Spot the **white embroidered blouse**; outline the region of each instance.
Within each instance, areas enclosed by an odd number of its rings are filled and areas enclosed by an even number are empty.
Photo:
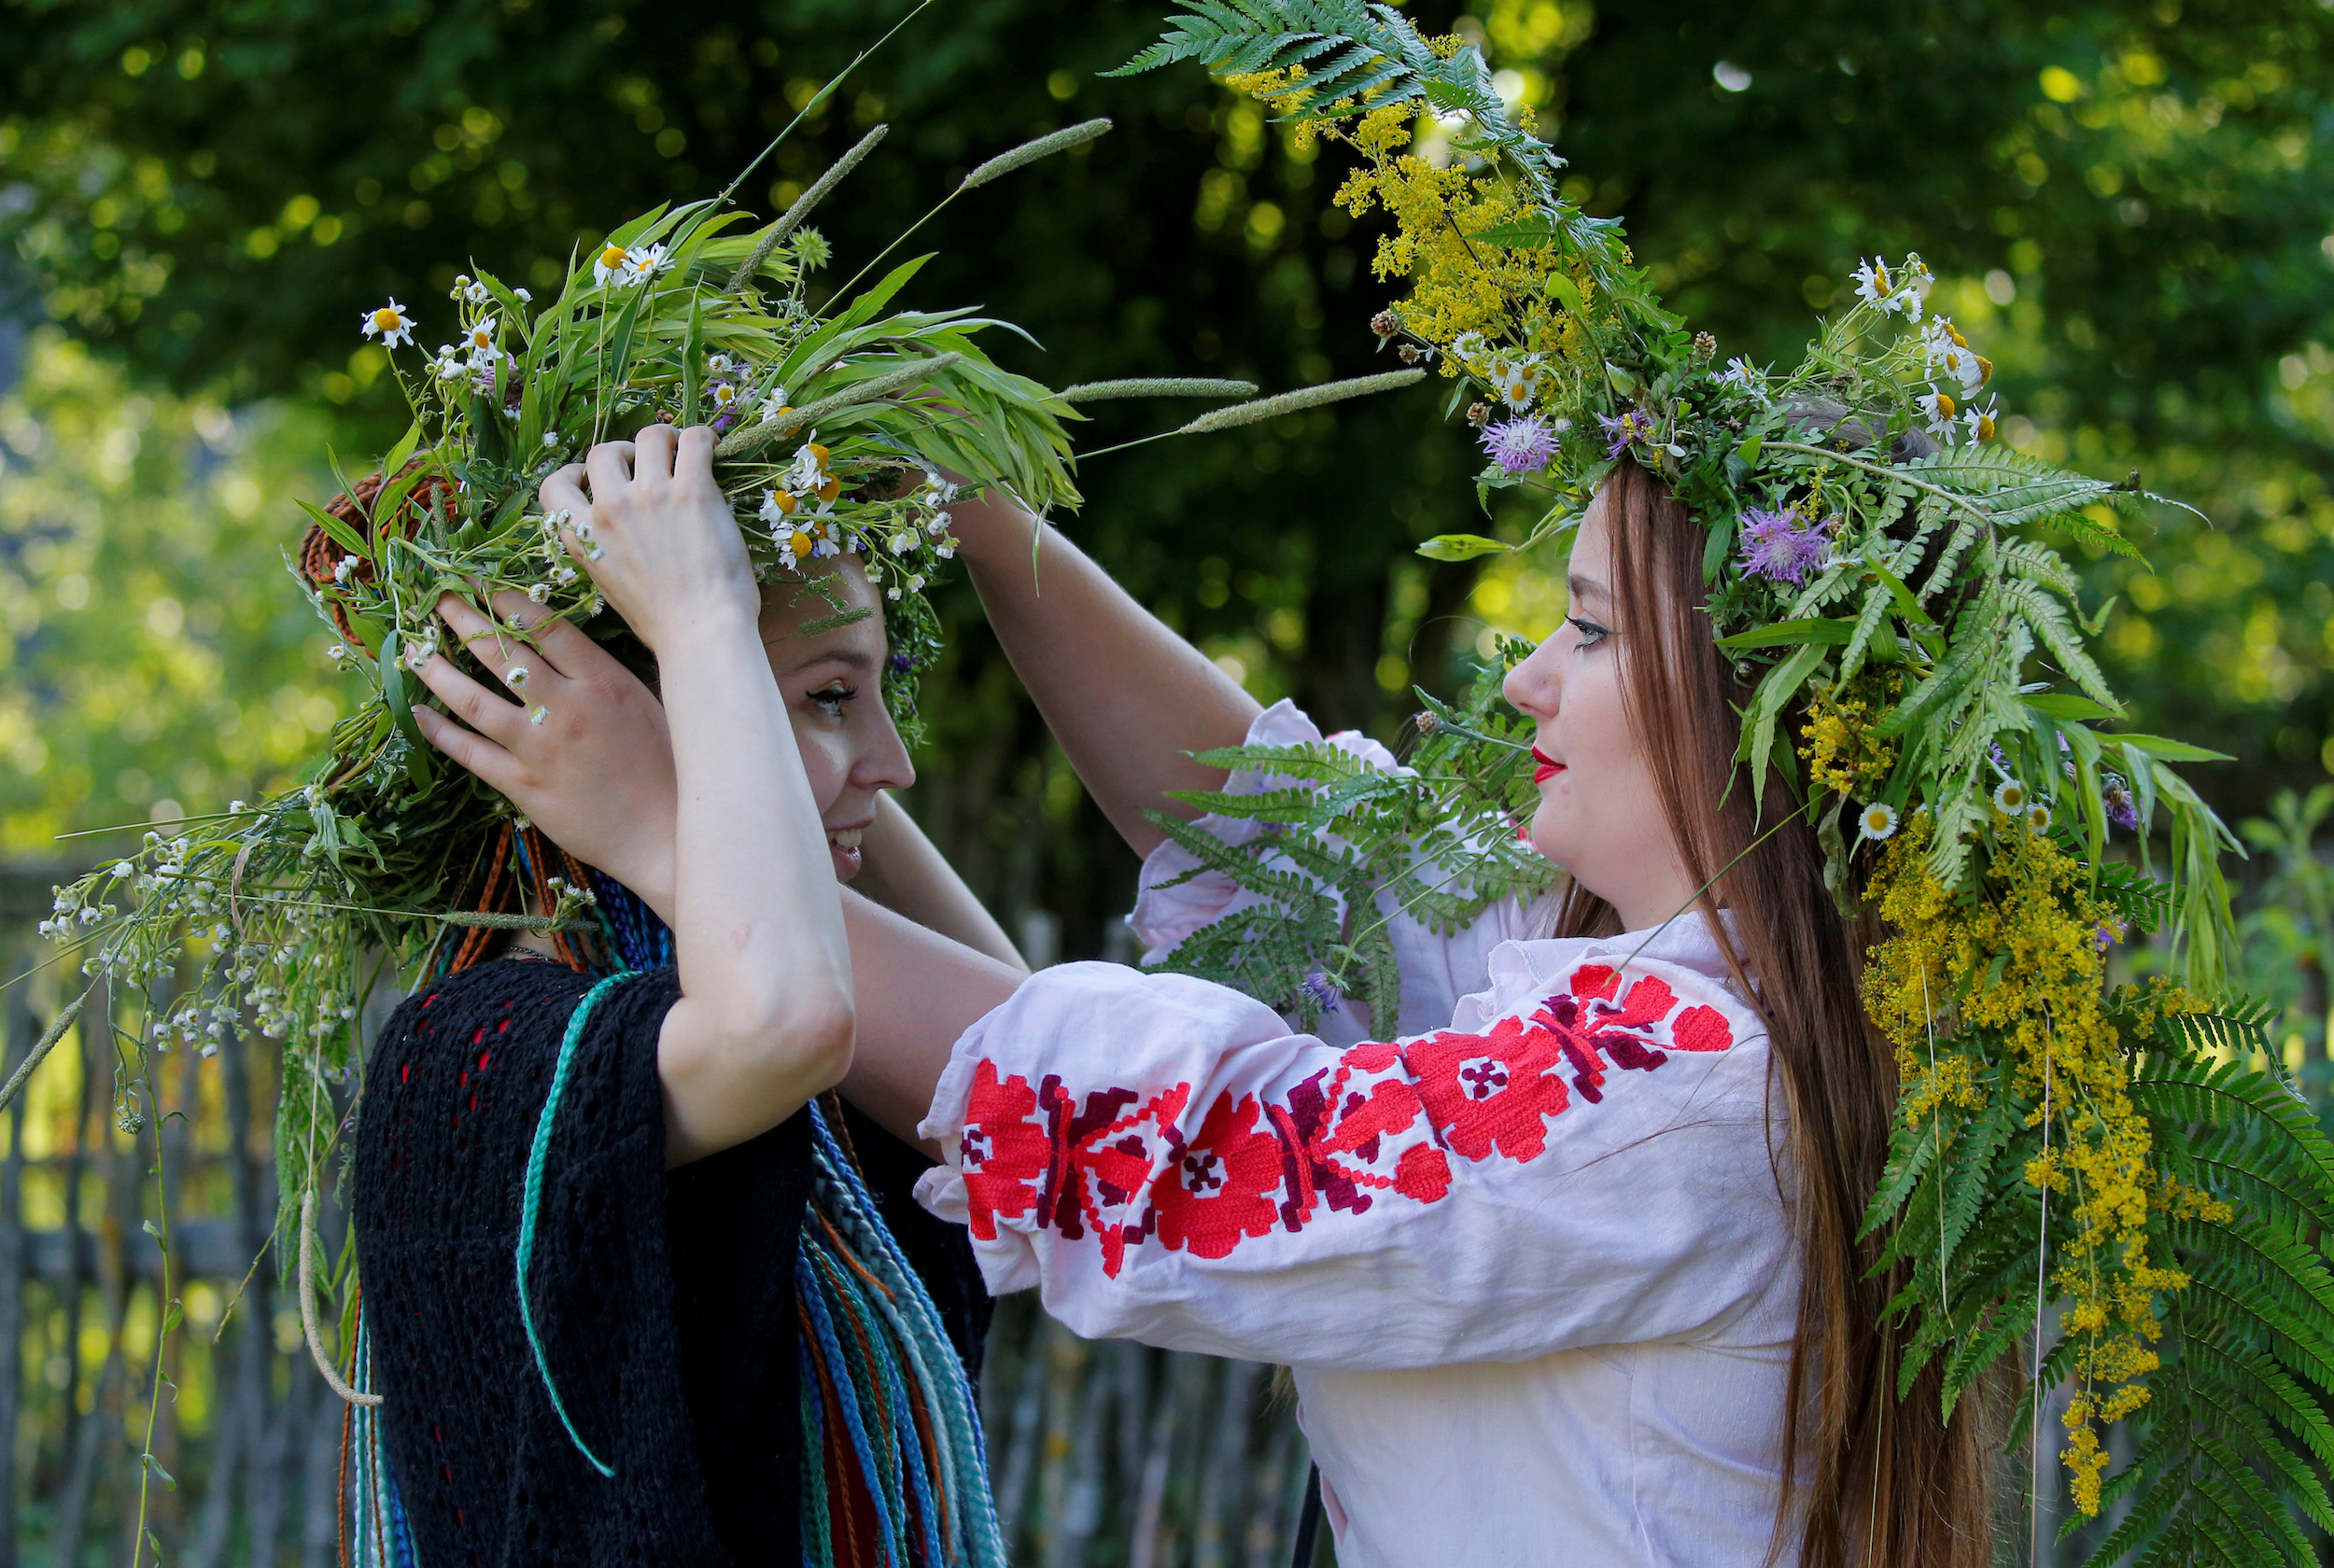
[[[935,1212],[968,1225],[991,1293],[1039,1287],[1046,1309],[1077,1333],[1292,1365],[1342,1562],[1354,1568],[1571,1564],[1758,1564],[1768,1547],[1780,1476],[1780,1422],[1800,1279],[1784,1217],[1780,1095],[1769,1101],[1765,1038],[1698,919],[1609,939],[1518,940],[1511,908],[1447,941],[1398,920],[1404,999],[1397,1030],[1301,1035],[1270,1008],[1219,985],[1089,962],[1044,970],[958,1041],[922,1131],[947,1153],[919,1191]],[[1232,889],[1202,877],[1163,893],[1151,885],[1188,866],[1171,847],[1151,857],[1135,921],[1146,942],[1169,945],[1230,905]],[[1320,738],[1286,703],[1258,720],[1251,743]]]

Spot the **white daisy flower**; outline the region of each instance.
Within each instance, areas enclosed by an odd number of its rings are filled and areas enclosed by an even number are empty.
[[[503,676],[503,683],[514,693],[522,691],[529,680],[531,672],[527,665],[513,665],[506,669]]]
[[[539,581],[528,588],[527,595],[531,601],[538,605],[546,604],[550,594],[551,585],[547,582]]]
[[[708,357],[706,369],[710,374],[720,376],[731,374],[740,368],[728,355],[714,352]]]
[[[2051,812],[2046,805],[2038,802],[2030,807],[2025,816],[2026,824],[2031,832],[2038,834],[2047,831],[2052,821]]]
[[[1745,357],[1738,356],[1729,360],[1725,369],[1717,378],[1722,385],[1734,386],[1746,391],[1756,391],[1763,383],[1763,377]]]
[[[2029,796],[2022,784],[2015,779],[2004,779],[1993,794],[1992,803],[1995,808],[2006,815],[2015,816],[2022,812],[2027,805]]]
[[[1480,355],[1485,346],[1485,340],[1480,331],[1470,330],[1460,335],[1451,343],[1449,351],[1461,360],[1470,359]]]
[[[369,338],[378,335],[384,346],[389,348],[411,344],[415,320],[405,314],[402,306],[392,298],[387,305],[364,314],[361,319],[362,335]]]
[[[470,281],[464,291],[464,296],[471,304],[485,304],[492,299],[491,289],[482,281]]]
[[[441,379],[453,379],[461,376],[468,367],[457,356],[455,346],[450,343],[440,346],[429,368],[434,374]]]
[[[540,728],[547,717],[547,708],[540,704],[529,708],[527,717],[529,724]]]
[[[604,245],[594,260],[593,270],[596,286],[606,287],[612,281],[622,284],[633,282],[626,270],[627,253],[624,246],[612,243]]]
[[[488,315],[466,329],[462,339],[462,346],[470,357],[472,367],[492,363],[501,353],[496,343],[499,316]]]
[[[1876,841],[1884,841],[1892,835],[1898,825],[1898,818],[1894,809],[1884,803],[1875,803],[1864,807],[1860,816],[1862,837]]]
[[[1919,323],[1926,299],[1935,281],[1933,273],[1918,253],[1908,253],[1900,272],[1897,303],[1910,322]]]
[[[1945,392],[1933,392],[1916,399],[1917,405],[1927,421],[1932,434],[1941,441],[1950,443],[1954,441],[1957,431],[1958,407],[1953,398]]]
[[[1895,287],[1882,259],[1876,257],[1869,262],[1859,262],[1852,273],[1857,297],[1867,302],[1879,305],[1886,309],[1894,309],[1887,302]]]
[[[791,410],[785,388],[780,386],[772,389],[761,401],[756,410],[757,420],[766,422],[780,417]]]
[[[644,247],[639,247],[626,251],[623,264],[629,276],[627,281],[635,282],[645,281],[668,269],[673,263],[665,245],[656,244]]]
[[[1995,415],[1997,404],[1990,398],[1982,409],[1974,403],[1965,408],[1961,416],[1970,441],[1974,442],[1992,439],[1996,430]]]
[[[735,386],[726,381],[714,383],[709,389],[709,398],[717,412],[728,412],[735,404],[737,394]]]

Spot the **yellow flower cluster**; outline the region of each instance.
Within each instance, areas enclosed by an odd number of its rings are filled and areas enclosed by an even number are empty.
[[[1579,320],[1550,294],[1550,279],[1560,274],[1586,308],[1596,309],[1596,287],[1586,263],[1566,258],[1558,245],[1508,248],[1480,239],[1484,231],[1533,216],[1530,198],[1491,175],[1473,175],[1410,151],[1420,109],[1408,101],[1371,107],[1343,99],[1329,105],[1333,118],[1304,121],[1294,133],[1301,147],[1321,134],[1353,147],[1362,160],[1334,197],[1338,204],[1357,219],[1382,206],[1395,220],[1395,232],[1381,236],[1372,265],[1377,276],[1412,279],[1412,294],[1397,306],[1404,330],[1445,351],[1468,334],[1522,352],[1583,361],[1594,357],[1592,340]],[[1276,72],[1227,75],[1225,82],[1287,116],[1306,106],[1306,94],[1288,91],[1306,71],[1300,64]],[[1467,356],[1445,353],[1440,362],[1443,375],[1455,377],[1468,371]],[[1452,36],[1431,42],[1446,57],[1463,45]],[[1529,111],[1519,119],[1529,130]]]
[[[2157,1366],[2158,1296],[2185,1287],[2186,1276],[2149,1261],[2145,1231],[2152,1205],[2177,1212],[2210,1212],[2211,1197],[2162,1182],[2152,1172],[2150,1127],[2131,1105],[2119,1033],[2102,997],[2103,961],[2093,936],[2109,913],[2089,897],[2081,863],[2018,821],[1997,813],[1992,829],[1999,838],[1982,889],[1967,900],[1951,897],[1926,866],[1931,819],[1919,815],[1887,846],[1869,887],[1888,932],[1869,956],[1866,1009],[1897,1048],[1899,1070],[1909,1085],[1905,1112],[1918,1119],[1949,1099],[1966,1110],[1982,1106],[1983,1066],[2004,1048],[2013,1054],[2015,1094],[2036,1106],[2026,1126],[2044,1127],[2045,1149],[2025,1166],[2025,1181],[2046,1192],[2046,1218],[2060,1231],[2054,1282],[2068,1303],[2064,1331],[2081,1339],[2074,1369],[2084,1384],[2068,1408],[2065,1461],[2077,1506],[2095,1514],[2106,1456],[2094,1426],[2128,1416],[2148,1398],[2141,1378]],[[2157,1010],[2189,1010],[2189,998],[2165,990],[2146,1004]]]
[[[1898,748],[1894,741],[1878,739],[1871,734],[1877,716],[1892,707],[1902,693],[1904,682],[1901,669],[1865,669],[1836,691],[1827,683],[1815,683],[1799,753],[1809,764],[1811,785],[1837,793],[1866,797],[1887,778],[1895,764]]]

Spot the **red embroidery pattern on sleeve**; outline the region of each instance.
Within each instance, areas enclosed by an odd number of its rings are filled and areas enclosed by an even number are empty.
[[[1548,1125],[1578,1098],[1601,1104],[1609,1071],[1657,1071],[1672,1050],[1722,1052],[1735,1042],[1726,1014],[1708,1004],[1683,1008],[1670,985],[1648,975],[1621,994],[1619,972],[1587,963],[1528,1017],[1501,1018],[1486,1035],[1444,1031],[1404,1044],[1364,1043],[1295,1085],[1278,1101],[1221,1092],[1187,1140],[1181,1126],[1193,1085],[1179,1083],[1149,1098],[1121,1086],[1075,1096],[1052,1074],[1033,1087],[1019,1074],[1000,1078],[993,1061],[977,1062],[959,1149],[974,1236],[993,1240],[997,1220],[1036,1214],[1039,1225],[1073,1241],[1093,1234],[1109,1277],[1119,1274],[1127,1250],[1155,1235],[1165,1248],[1216,1260],[1278,1227],[1294,1234],[1328,1210],[1364,1213],[1383,1192],[1425,1205],[1441,1200],[1452,1185],[1451,1159],[1531,1161],[1546,1152]]]

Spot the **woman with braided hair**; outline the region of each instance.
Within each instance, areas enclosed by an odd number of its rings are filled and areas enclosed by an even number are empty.
[[[872,849],[898,903],[1009,962],[1005,939],[882,792],[914,777],[877,686],[887,658],[879,600],[854,559],[758,591],[729,508],[710,479],[710,432],[654,426],[547,480],[543,505],[592,518],[585,569],[656,660],[661,703],[593,638],[512,594],[493,608],[533,634],[531,648],[457,596],[441,601],[443,623],[513,696],[490,692],[441,654],[417,671],[460,722],[425,708],[416,717],[431,743],[513,796],[528,795],[539,742],[584,741],[562,754],[602,777],[627,770],[593,742],[629,730],[578,719],[611,704],[645,735],[654,766],[627,774],[637,802],[669,825],[654,861],[577,841],[552,802],[508,846],[518,860],[588,847],[620,954],[529,933],[428,986],[401,1007],[371,1057],[354,1167],[369,1366],[392,1482],[360,1473],[358,1494],[376,1496],[385,1561],[510,1563],[995,1561],[996,1542],[966,1388],[988,1312],[958,1239],[907,1200],[926,1161],[829,1099],[852,1055],[853,986],[836,889]]]

